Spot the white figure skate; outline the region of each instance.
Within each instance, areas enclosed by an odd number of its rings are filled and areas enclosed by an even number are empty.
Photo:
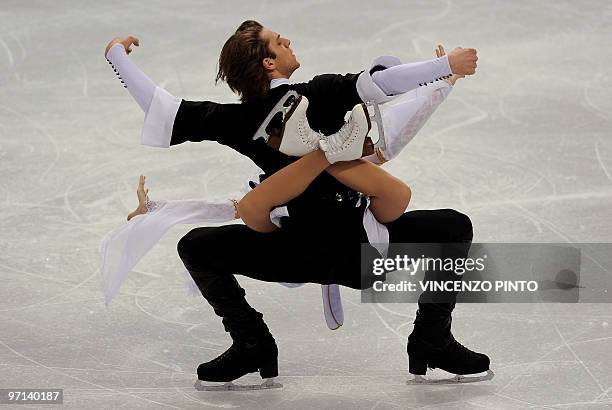
[[[302,156],[319,148],[319,140],[331,137],[326,137],[311,128],[306,117],[306,111],[308,107],[308,100],[294,91],[288,91],[273,108],[254,135],[253,140],[263,138],[268,145],[288,155],[295,156]],[[377,124],[377,133],[373,132],[364,140],[362,156],[372,155],[375,148],[384,148],[385,143],[382,119],[378,105],[374,104],[368,106],[362,105],[368,118],[368,129],[371,128],[371,120]]]
[[[363,153],[363,146],[367,135],[371,128],[371,123],[366,106],[362,103],[354,107],[350,117],[344,125],[337,133],[325,136],[319,141],[319,145],[330,164],[342,161],[348,161],[360,158]]]

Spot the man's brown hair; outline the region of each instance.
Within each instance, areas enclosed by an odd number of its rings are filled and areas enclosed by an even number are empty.
[[[263,97],[270,90],[270,81],[262,63],[265,58],[276,58],[275,54],[269,50],[269,42],[260,37],[263,26],[258,21],[248,20],[242,23],[235,32],[225,43],[220,53],[216,83],[220,80],[225,81],[231,89],[239,95],[242,102],[248,101],[256,97]]]

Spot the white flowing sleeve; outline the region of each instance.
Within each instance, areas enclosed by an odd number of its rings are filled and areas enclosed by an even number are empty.
[[[115,44],[108,52],[107,59],[124,85],[145,114],[145,119],[142,132],[141,143],[149,146],[166,148],[170,146],[171,137],[175,118],[182,100],[172,95],[162,88],[158,86],[143,72],[136,65],[129,57],[122,44]]]
[[[174,201],[155,201],[146,214],[139,215],[111,232],[103,238],[100,248],[101,258],[101,273],[105,299],[107,305],[112,301],[128,274],[136,265],[172,226],[179,224],[191,224],[220,223],[235,220],[235,209],[232,200],[178,200]]]

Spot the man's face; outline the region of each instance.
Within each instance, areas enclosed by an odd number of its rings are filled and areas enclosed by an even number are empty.
[[[291,75],[300,65],[290,46],[290,40],[281,36],[281,35],[264,27],[261,32],[262,39],[268,40],[269,48],[276,56],[275,58],[268,58],[264,61],[264,65],[268,70],[277,72],[281,76],[288,79]]]

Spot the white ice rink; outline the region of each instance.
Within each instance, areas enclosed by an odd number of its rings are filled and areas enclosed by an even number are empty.
[[[288,37],[302,65],[294,80],[306,80],[321,72],[360,72],[379,54],[395,54],[407,62],[432,58],[436,44],[478,48],[478,75],[458,82],[449,98],[401,156],[385,167],[412,186],[412,209],[453,207],[472,217],[476,242],[612,242],[612,5],[606,1],[295,1],[110,1],[102,2],[1,0],[0,11],[0,388],[64,388],[64,409],[231,408],[280,409],[313,409],[496,408],[595,409],[612,407],[612,309],[610,304],[515,304],[461,305],[454,311],[454,334],[469,347],[489,354],[497,376],[490,383],[447,386],[407,386],[406,343],[416,308],[414,304],[361,305],[358,292],[343,288],[346,323],[336,332],[325,328],[318,284],[295,289],[239,278],[252,305],[262,312],[278,342],[281,390],[257,392],[197,392],[192,388],[197,364],[223,352],[231,341],[204,298],[186,295],[175,243],[190,227],[174,228],[138,266],[112,305],[105,307],[98,274],[98,244],[135,206],[138,174],[147,174],[151,197],[174,199],[227,196],[238,191],[256,166],[232,150],[214,143],[188,144],[163,150],[138,145],[143,115],[102,57],[105,45],[114,36],[135,34],[142,42],[131,58],[159,84],[183,98],[235,101],[226,85],[214,85],[216,61],[223,42],[244,19],[254,18]]]

